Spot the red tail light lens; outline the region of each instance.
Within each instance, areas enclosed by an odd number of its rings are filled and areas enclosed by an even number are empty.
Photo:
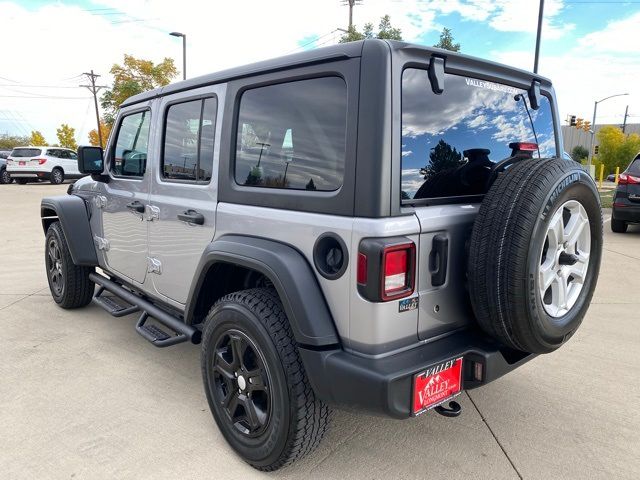
[[[619,185],[636,184],[640,184],[640,177],[638,177],[624,173],[623,173],[619,175],[618,183]]]
[[[414,287],[415,267],[415,243],[396,245],[385,248],[382,255],[383,273],[381,295],[383,301],[395,299],[410,295],[413,291]]]
[[[521,151],[530,151],[532,152],[537,150],[539,146],[535,143],[524,142],[520,142],[515,144],[516,148]]]
[[[40,159],[34,159],[30,160],[33,162],[37,161],[39,165],[44,165],[42,164],[46,163],[47,159],[43,158],[38,158]]]

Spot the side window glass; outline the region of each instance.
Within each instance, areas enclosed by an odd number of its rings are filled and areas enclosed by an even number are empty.
[[[260,87],[245,91],[241,98],[236,142],[235,179],[238,184],[247,186],[304,190],[334,191],[342,186],[345,164],[346,150],[347,88],[344,80],[338,77],[325,77]]]
[[[144,111],[128,115],[122,119],[117,135],[111,165],[111,170],[115,175],[133,177],[141,177],[145,174],[147,157],[150,119],[150,111]]]
[[[212,177],[213,162],[216,119],[217,105],[217,100],[214,98],[208,98],[204,100],[199,153],[200,151],[199,162],[199,180],[210,181]]]
[[[77,154],[73,152],[68,152],[69,158],[73,160],[77,160]]]
[[[68,151],[63,150],[59,150],[58,153],[58,157],[62,159],[68,159],[70,158],[69,153]]]
[[[54,149],[51,149],[47,151],[47,155],[55,158],[59,158],[59,156],[58,151]]]
[[[212,97],[204,100],[197,100],[171,105],[168,109],[166,118],[162,170],[163,177],[167,179],[193,181],[210,181],[213,160],[216,102]]]

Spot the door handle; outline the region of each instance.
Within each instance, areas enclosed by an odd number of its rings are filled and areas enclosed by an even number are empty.
[[[204,215],[194,210],[190,209],[176,216],[181,221],[192,224],[203,225],[205,220]]]
[[[126,205],[126,209],[127,208],[138,213],[144,213],[145,209],[145,207],[142,203],[138,201],[134,201]]]
[[[431,281],[432,286],[440,286],[444,284],[446,279],[448,260],[448,244],[449,242],[447,237],[443,235],[436,235],[433,239],[429,262],[430,263]]]

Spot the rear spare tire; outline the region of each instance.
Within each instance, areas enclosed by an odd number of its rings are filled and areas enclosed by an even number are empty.
[[[532,353],[546,353],[557,349],[573,335],[581,323],[591,300],[598,276],[602,250],[602,217],[599,199],[595,184],[588,174],[576,163],[560,159],[540,160],[534,159],[519,162],[500,174],[485,197],[474,225],[470,246],[468,273],[470,294],[474,312],[481,327],[490,335],[509,347]]]

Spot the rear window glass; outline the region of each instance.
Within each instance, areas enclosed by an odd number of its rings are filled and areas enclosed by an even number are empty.
[[[15,158],[23,158],[39,156],[41,153],[41,149],[27,148],[16,148],[11,152],[11,156]]]
[[[486,182],[494,163],[512,156],[511,143],[536,143],[536,136],[522,99],[514,100],[516,95],[521,94],[529,107],[527,92],[513,87],[461,76],[445,74],[444,91],[440,96],[432,93],[427,71],[409,68],[403,72],[402,88],[402,200],[466,196],[486,193]],[[536,110],[529,108],[537,136],[537,142],[542,158],[557,156],[552,111],[547,97],[542,96],[540,109]]]
[[[635,175],[640,175],[640,156],[639,156],[632,162],[628,169],[628,173]]]
[[[346,148],[347,87],[343,79],[336,77],[325,77],[262,87],[246,91],[241,97],[237,136],[235,172],[236,182],[241,185],[304,190],[333,191],[339,189],[343,182]]]

